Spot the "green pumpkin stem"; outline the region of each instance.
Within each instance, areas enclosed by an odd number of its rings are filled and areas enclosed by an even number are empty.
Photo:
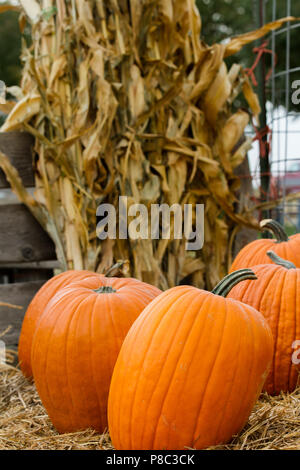
[[[274,263],[287,269],[296,269],[296,268],[295,264],[287,260],[283,259],[276,254],[276,253],[272,251],[268,251],[267,254],[268,256]]]
[[[213,294],[221,296],[226,297],[233,287],[239,283],[245,280],[256,280],[257,278],[254,272],[250,269],[243,269],[236,271],[226,276],[212,291]]]
[[[99,294],[108,293],[113,293],[118,292],[115,289],[110,286],[102,286],[99,288],[94,290],[94,292]]]
[[[270,219],[265,219],[260,222],[260,226],[262,230],[267,230],[271,232],[274,236],[276,239],[278,243],[285,242],[289,240],[288,236],[283,226],[278,222],[274,220]]]

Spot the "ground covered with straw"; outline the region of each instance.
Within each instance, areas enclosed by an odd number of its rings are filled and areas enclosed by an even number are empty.
[[[0,365],[0,449],[17,450],[107,450],[113,449],[108,434],[100,435],[91,430],[69,434],[59,435],[53,427],[39,398],[34,385],[25,380],[19,370],[9,365]],[[247,424],[242,432],[232,440],[230,444],[216,447],[215,449],[226,450],[260,450],[269,449],[300,450],[300,388],[292,394],[288,395],[283,394],[278,397],[263,396],[257,404]]]
[[[36,391],[35,386],[27,381],[19,370],[13,367],[0,365],[0,450],[15,450],[101,450],[112,449],[108,434],[100,435],[91,430],[76,433],[59,435],[52,425]]]

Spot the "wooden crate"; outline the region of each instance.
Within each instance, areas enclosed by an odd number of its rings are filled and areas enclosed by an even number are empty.
[[[30,134],[13,131],[15,132],[0,133],[0,150],[9,157],[12,163],[18,171],[23,183],[27,187],[34,187],[34,177],[32,169],[33,148],[34,142],[33,138]],[[10,188],[4,174],[0,168],[0,188]]]
[[[18,202],[17,198],[12,192],[3,172],[0,169],[0,301],[22,306],[22,310],[17,310],[6,307],[0,306],[0,333],[10,326],[10,330],[2,339],[5,343],[7,348],[16,348],[23,318],[27,307],[34,295],[47,279],[53,275],[53,269],[59,266],[56,260],[55,249],[52,241],[26,207]],[[9,133],[0,133],[0,150],[8,156],[19,172],[24,185],[33,193],[34,179],[32,167],[33,155],[33,139],[28,133],[11,132]]]
[[[0,332],[4,331],[10,326],[10,330],[0,339],[4,341],[7,349],[17,349],[18,341],[22,323],[27,307],[35,294],[45,281],[39,280],[41,281],[31,281],[20,283],[4,284],[0,285],[0,299],[5,302],[20,306],[23,308],[21,309],[14,309],[0,305]]]
[[[53,243],[36,220],[23,204],[12,204],[4,205],[0,203],[0,262],[2,266],[13,262],[17,263],[48,260],[55,259],[55,249]]]

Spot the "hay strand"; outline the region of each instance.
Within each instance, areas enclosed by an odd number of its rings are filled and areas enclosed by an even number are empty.
[[[20,370],[9,365],[0,365],[0,449],[47,450],[109,450],[113,448],[107,433],[101,435],[91,430],[69,434],[59,435],[53,427],[39,398],[33,384],[28,382],[22,375]],[[276,397],[271,397],[265,394],[257,403],[243,431],[228,444],[215,447],[212,449],[221,450],[225,449],[232,450],[300,450],[300,388],[293,393]]]

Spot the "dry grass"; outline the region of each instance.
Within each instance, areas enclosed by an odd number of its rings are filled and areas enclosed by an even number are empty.
[[[23,376],[19,370],[13,367],[0,365],[0,449],[17,450],[92,450],[96,449],[103,450],[112,448],[110,442],[108,434],[99,435],[94,431],[90,430],[69,434],[59,435],[52,425],[44,408],[38,396],[35,386],[27,381]]]
[[[282,394],[276,397],[272,397],[264,394],[258,402],[253,411],[246,426],[242,432],[232,440],[231,444],[214,447],[214,449],[227,450],[300,450],[300,387],[293,394]]]
[[[0,449],[68,450],[107,450],[112,449],[108,434],[100,435],[91,430],[69,434],[59,435],[52,426],[34,386],[24,379],[20,371],[13,367],[0,365]],[[246,426],[240,435],[234,438],[230,444],[216,447],[213,449],[246,450],[279,449],[294,450],[300,450],[300,388],[292,394],[275,397],[264,395],[257,404]]]

